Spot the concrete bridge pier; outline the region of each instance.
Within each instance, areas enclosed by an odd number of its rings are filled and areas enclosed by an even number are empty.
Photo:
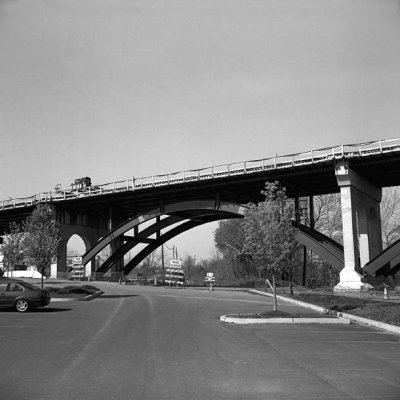
[[[80,213],[73,215],[61,209],[57,209],[57,217],[59,224],[61,237],[62,241],[58,248],[57,255],[57,270],[52,273],[52,277],[57,278],[67,278],[67,245],[70,238],[76,234],[83,240],[86,250],[87,250],[94,246],[98,241],[100,239],[108,233],[107,225],[102,218],[94,220],[86,215]],[[92,273],[96,270],[95,259],[93,258],[90,262],[91,264],[90,269]]]
[[[347,160],[340,160],[335,164],[335,169],[337,181],[340,188],[343,231],[344,257],[344,267],[340,273],[340,280],[339,284],[335,286],[334,291],[353,290],[362,290],[367,289],[371,286],[362,282],[362,269],[367,262],[382,251],[381,219],[380,214],[380,204],[382,191],[369,182],[354,171],[350,169]]]
[[[110,269],[111,274],[117,277],[116,279],[120,280],[123,279],[124,260],[124,256],[114,261]],[[111,252],[110,256],[114,255],[124,244],[124,242],[121,238],[117,238],[110,243]]]

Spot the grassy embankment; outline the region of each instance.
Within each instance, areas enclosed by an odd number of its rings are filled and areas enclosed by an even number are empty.
[[[295,293],[293,298],[308,303],[317,305],[333,311],[346,313],[398,326],[400,326],[400,301],[381,300],[382,301],[352,297],[348,296],[319,293]]]

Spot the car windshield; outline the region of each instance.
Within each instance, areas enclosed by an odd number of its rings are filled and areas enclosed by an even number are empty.
[[[23,282],[22,285],[23,286],[28,289],[31,290],[41,290],[40,288],[36,286],[26,282]]]

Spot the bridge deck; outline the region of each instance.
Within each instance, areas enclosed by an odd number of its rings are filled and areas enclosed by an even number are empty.
[[[288,197],[316,195],[339,192],[335,171],[335,162],[340,159],[347,159],[352,169],[378,187],[400,185],[400,138],[394,139],[359,144],[338,146],[301,153],[211,167],[202,169],[127,180],[92,186],[78,190],[59,190],[55,192],[40,193],[30,197],[0,201],[0,234],[9,228],[9,222],[24,220],[31,212],[35,205],[41,202],[51,202],[57,205],[57,209],[63,210],[73,215],[81,213],[90,218],[109,217],[111,208],[113,217],[119,222],[160,206],[182,201],[211,199],[239,204],[262,201],[264,197],[261,193],[266,181],[280,181],[286,188]]]
[[[313,150],[303,153],[299,153],[262,159],[209,167],[201,169],[185,171],[139,178],[135,178],[98,185],[88,187],[84,189],[50,191],[41,193],[23,198],[17,198],[0,201],[0,210],[4,210],[22,207],[30,207],[38,203],[51,201],[53,202],[64,201],[124,192],[141,190],[151,188],[218,179],[223,178],[236,177],[268,171],[278,171],[284,169],[325,164],[335,159],[346,158],[350,159],[370,157],[400,151],[400,138],[396,139],[386,140],[356,144],[344,145]]]

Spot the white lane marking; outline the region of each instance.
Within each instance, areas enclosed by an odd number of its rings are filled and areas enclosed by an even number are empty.
[[[121,297],[117,306],[109,316],[103,325],[84,347],[79,354],[70,364],[64,371],[62,376],[61,381],[65,381],[67,378],[70,372],[76,368],[86,358],[87,354],[93,347],[99,337],[109,326],[115,317],[118,313],[124,301]]]

